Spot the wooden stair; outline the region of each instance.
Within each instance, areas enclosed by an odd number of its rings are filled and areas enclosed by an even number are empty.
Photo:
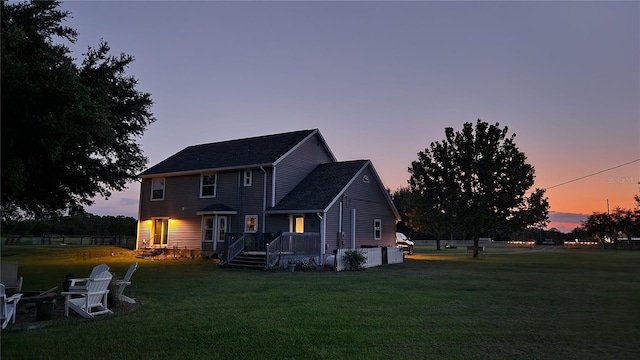
[[[229,267],[239,268],[260,269],[264,269],[266,265],[266,255],[263,253],[251,253],[245,252],[239,254],[231,261],[228,264]]]
[[[163,249],[159,248],[145,248],[137,251],[139,252],[134,256],[137,258],[143,258],[154,257],[163,254]]]

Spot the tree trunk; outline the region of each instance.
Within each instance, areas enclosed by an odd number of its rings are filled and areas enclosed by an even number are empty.
[[[479,235],[474,235],[473,238],[473,244],[474,248],[473,253],[473,258],[478,258],[479,254],[478,252],[479,244]]]

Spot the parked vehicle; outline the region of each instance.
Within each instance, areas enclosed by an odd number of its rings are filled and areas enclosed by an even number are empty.
[[[406,252],[411,255],[414,253],[414,242],[409,239],[406,235],[400,232],[396,232],[396,244],[398,247],[402,247],[404,252]]]

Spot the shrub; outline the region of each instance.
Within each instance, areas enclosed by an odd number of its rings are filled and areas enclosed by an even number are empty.
[[[364,254],[357,250],[350,250],[345,252],[343,259],[345,262],[348,270],[356,271],[364,269],[364,263],[366,262],[366,258]]]
[[[314,261],[302,260],[298,260],[294,262],[295,266],[295,270],[298,271],[305,271],[309,272],[311,271],[315,271],[317,267],[317,265]]]
[[[268,265],[265,265],[264,271],[269,272],[281,271],[281,267],[276,264],[272,265],[266,264]]]

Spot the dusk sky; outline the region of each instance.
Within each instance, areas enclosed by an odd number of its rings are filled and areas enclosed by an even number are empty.
[[[409,164],[433,141],[443,140],[445,126],[460,130],[464,122],[485,121],[504,125],[517,134],[516,142],[536,171],[535,187],[548,188],[552,225],[569,232],[590,214],[620,207],[631,208],[640,183],[640,2],[397,2],[292,2],[130,1],[126,2],[64,2],[62,8],[73,13],[66,25],[79,30],[78,42],[70,47],[76,58],[104,38],[116,54],[124,51],[137,59],[127,71],[139,80],[139,89],[150,93],[155,103],[152,110],[157,120],[139,140],[151,166],[190,145],[306,129],[319,128],[338,160],[371,159],[386,186],[393,190],[407,185]],[[100,215],[124,215],[137,217],[139,184],[134,182],[127,191],[114,194],[109,200],[99,199],[86,211]],[[601,173],[559,186],[565,182],[599,172]]]

